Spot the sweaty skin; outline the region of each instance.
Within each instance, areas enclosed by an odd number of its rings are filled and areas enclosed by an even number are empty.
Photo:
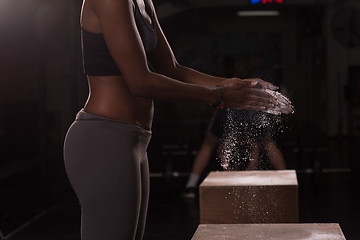
[[[225,99],[225,104],[231,108],[241,108],[255,110],[262,110],[273,107],[273,97],[260,89],[253,87],[259,83],[263,88],[275,90],[276,87],[260,79],[241,80],[237,78],[227,79],[210,76],[180,65],[177,61],[161,29],[152,4],[149,0],[155,19],[152,23],[149,14],[145,9],[144,0],[137,0],[142,15],[147,23],[156,25],[158,42],[155,51],[147,58],[156,72],[149,71],[146,55],[134,20],[134,5],[132,0],[84,0],[81,15],[81,25],[87,32],[103,34],[108,48],[122,75],[118,76],[88,76],[89,90],[89,96],[84,108],[86,112],[135,124],[147,130],[151,129],[154,108],[153,99],[172,101],[200,102],[215,103],[221,102],[221,93],[216,85],[221,86]]]

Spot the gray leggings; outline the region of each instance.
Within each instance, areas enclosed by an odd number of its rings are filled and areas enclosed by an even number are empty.
[[[139,240],[143,238],[149,194],[149,175],[148,162],[146,150],[151,137],[151,133],[135,125],[87,113],[82,110],[77,115],[75,121],[69,129],[64,142],[64,158],[67,175],[81,205],[81,232],[82,240],[98,240],[102,239],[111,240]]]

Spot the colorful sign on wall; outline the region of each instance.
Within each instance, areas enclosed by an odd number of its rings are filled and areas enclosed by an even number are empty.
[[[273,4],[271,3],[278,4],[283,4],[284,2],[284,0],[250,0],[250,4]]]

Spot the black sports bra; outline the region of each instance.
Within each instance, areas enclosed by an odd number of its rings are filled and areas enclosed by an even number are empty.
[[[89,32],[82,28],[81,27],[82,49],[83,65],[84,73],[88,75],[99,76],[120,76],[121,74],[116,64],[111,55],[105,42],[103,34],[97,34]],[[153,12],[147,4],[145,0],[145,4],[148,11],[152,13],[150,15],[153,25],[149,25],[145,20],[141,14],[138,6],[136,0],[134,0],[135,7],[135,11],[134,13],[136,25],[143,43],[145,51],[147,56],[155,49],[157,41],[156,28],[154,24],[154,19]]]

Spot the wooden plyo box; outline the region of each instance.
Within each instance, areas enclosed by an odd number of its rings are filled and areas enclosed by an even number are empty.
[[[200,224],[222,224],[245,223],[298,223],[298,184],[295,170],[279,170],[277,171],[233,171],[211,172],[200,185],[199,191],[200,209]]]
[[[326,223],[320,224],[316,223],[306,224],[304,224],[203,224],[199,225],[192,239],[193,240],[217,240],[219,239],[236,240],[301,240],[317,239],[322,240],[346,240],[338,223]]]

